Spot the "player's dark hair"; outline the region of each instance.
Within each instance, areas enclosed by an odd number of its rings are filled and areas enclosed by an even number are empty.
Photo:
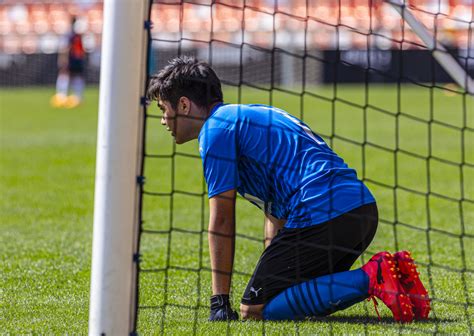
[[[208,108],[215,103],[223,101],[223,97],[220,80],[212,68],[207,63],[198,61],[195,57],[182,56],[170,60],[168,65],[150,78],[147,91],[147,97],[152,100],[157,100],[159,99],[170,102],[171,106],[176,109],[180,97],[186,97],[199,106]]]

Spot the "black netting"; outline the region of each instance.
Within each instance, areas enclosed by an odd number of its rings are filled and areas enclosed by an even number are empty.
[[[382,321],[378,320],[370,303],[357,305],[326,318],[302,322],[266,323],[208,323],[211,272],[207,240],[208,203],[206,185],[196,141],[178,147],[160,124],[161,115],[155,105],[149,107],[146,119],[142,204],[141,224],[137,332],[142,334],[159,333],[173,334],[244,333],[314,334],[325,333],[472,333],[474,263],[470,252],[474,244],[474,104],[472,98],[434,58],[432,53],[390,4],[375,0],[303,1],[292,0],[268,1],[166,1],[152,3],[150,19],[152,23],[149,59],[149,73],[156,72],[175,56],[192,55],[211,64],[224,84],[224,102],[269,104],[281,108],[302,119],[318,134],[354,169],[374,194],[379,208],[379,228],[375,239],[356,265],[360,265],[378,250],[411,250],[432,299],[430,320],[403,326],[392,322],[390,311],[382,309]],[[470,76],[474,76],[474,49],[472,1],[419,0],[407,2],[407,7],[428,29]],[[242,294],[263,249],[263,215],[240,197],[237,201],[237,236],[232,291],[233,306],[237,309]]]

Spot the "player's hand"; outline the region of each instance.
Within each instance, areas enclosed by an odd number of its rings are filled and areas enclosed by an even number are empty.
[[[209,321],[215,321],[238,320],[238,314],[232,309],[230,304],[229,295],[225,295],[221,294],[222,295],[215,295],[211,296],[210,304],[211,302],[210,310],[210,314]]]

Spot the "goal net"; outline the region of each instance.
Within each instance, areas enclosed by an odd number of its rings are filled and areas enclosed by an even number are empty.
[[[471,78],[474,74],[473,4],[471,0],[416,0],[397,3],[374,0],[287,0],[191,1],[155,0],[150,10],[151,30],[148,71],[151,75],[178,55],[192,55],[211,64],[223,82],[224,102],[269,104],[283,109],[306,122],[354,169],[374,194],[379,208],[380,222],[375,239],[356,266],[360,266],[375,251],[409,249],[419,264],[419,269],[432,299],[432,311],[429,322],[403,325],[392,323],[390,311],[379,305],[383,321],[378,320],[371,303],[359,304],[326,318],[308,321],[276,323],[208,323],[211,272],[207,239],[208,209],[207,191],[196,141],[178,147],[160,123],[161,115],[155,105],[149,106],[146,115],[143,158],[144,185],[142,194],[136,331],[140,334],[215,334],[273,334],[366,333],[375,332],[472,333],[474,261],[474,109]],[[237,233],[231,301],[237,310],[243,292],[263,249],[263,216],[258,209],[239,197],[237,201]]]

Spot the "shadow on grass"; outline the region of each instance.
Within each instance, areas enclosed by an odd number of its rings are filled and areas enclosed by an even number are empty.
[[[314,317],[308,319],[308,321],[321,322],[335,322],[355,324],[375,324],[380,323],[402,325],[390,317],[383,317],[379,319],[378,317],[362,315],[347,315],[345,316],[336,316]],[[418,321],[414,321],[414,323],[418,324],[447,323],[452,322],[456,322],[456,320],[452,319],[431,318],[427,320]]]

